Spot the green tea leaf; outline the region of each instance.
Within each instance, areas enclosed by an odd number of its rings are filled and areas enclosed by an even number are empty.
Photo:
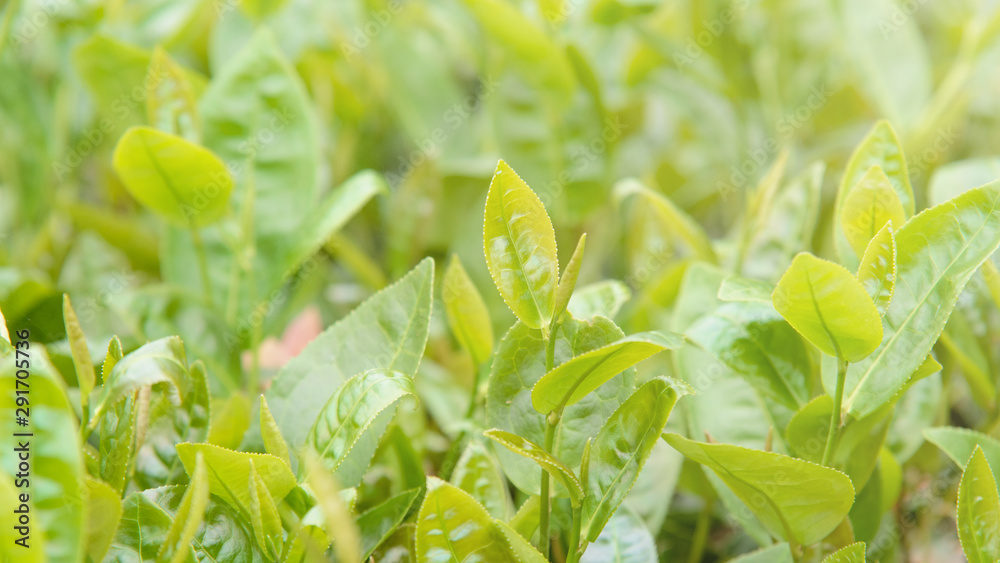
[[[401,524],[413,505],[422,489],[410,489],[383,502],[357,517],[356,523],[361,535],[361,545],[363,552],[362,560],[368,560],[377,547],[389,537]]]
[[[959,486],[957,508],[958,531],[963,551],[970,563],[994,563],[1000,559],[1000,496],[992,469],[981,449],[977,447],[968,461]]]
[[[857,362],[872,353],[882,340],[882,325],[879,313],[865,289],[846,268],[806,253],[799,253],[779,282],[772,296],[775,309],[801,334],[824,353],[848,362]]]
[[[580,238],[569,261],[564,269],[556,291],[554,314],[557,318],[566,310],[575,289],[584,253],[586,240],[586,232]]]
[[[252,405],[249,399],[242,392],[235,392],[213,410],[211,414],[211,421],[207,439],[208,443],[228,449],[237,449],[240,444],[247,429],[251,423]]]
[[[81,401],[84,413],[87,413],[90,395],[94,388],[96,381],[96,375],[86,339],[75,312],[72,307],[68,293],[63,295],[63,315],[66,332],[72,353],[73,361],[81,396]]]
[[[266,394],[268,405],[282,434],[293,452],[305,444],[309,429],[302,421],[315,420],[330,398],[347,379],[367,370],[378,369],[397,371],[411,376],[416,373],[427,339],[432,299],[433,275],[433,260],[425,259],[405,277],[367,300],[347,316],[328,328],[311,342],[304,350],[281,369]],[[249,443],[258,443],[259,429],[253,428]]]
[[[110,548],[112,542],[122,514],[122,505],[119,493],[105,483],[88,476],[86,480],[86,524],[87,528],[86,551],[87,556],[93,561],[102,561]],[[12,503],[8,506],[16,507],[19,503]],[[23,559],[18,557],[18,562]]]
[[[901,144],[893,128],[888,121],[883,120],[876,123],[852,154],[838,189],[835,205],[836,217],[844,218],[847,199],[873,166],[878,166],[887,178],[903,209],[906,219],[913,215],[915,207],[913,192],[910,182],[906,161]],[[849,259],[846,263],[853,265],[854,261],[848,250],[853,247],[848,240],[841,221],[838,221],[835,230],[835,243],[842,261]],[[881,226],[875,227],[876,232]]]
[[[250,497],[250,515],[255,537],[262,552],[274,559],[278,559],[283,550],[283,530],[281,520],[273,499],[265,484],[256,471],[254,465],[250,463],[250,476],[248,486]]]
[[[596,541],[605,525],[618,508],[633,485],[652,449],[659,437],[678,398],[691,392],[690,387],[675,380],[655,378],[642,385],[616,410],[602,427],[593,443],[586,492],[583,505],[584,524],[581,537],[591,542]]]
[[[873,165],[845,197],[840,217],[840,226],[850,246],[859,259],[864,255],[869,243],[888,222],[901,227],[908,216],[904,210],[901,201],[888,177],[878,165]]]
[[[716,263],[717,259],[710,240],[702,227],[669,199],[665,196],[645,186],[635,179],[627,179],[619,182],[613,190],[618,199],[623,200],[632,195],[638,195],[643,198],[643,202],[651,206],[660,222],[661,226],[689,247],[697,257],[707,262]]]
[[[205,460],[202,454],[198,453],[195,460],[195,466],[182,500],[159,551],[157,558],[158,562],[180,563],[187,560],[192,541],[204,519],[205,513],[209,500],[209,482],[208,471]]]
[[[186,387],[185,382],[188,375],[188,370],[183,344],[179,337],[171,336],[150,342],[129,353],[116,363],[104,383],[100,397],[93,414],[92,421],[117,402],[121,397],[134,392],[142,387],[160,384],[166,384],[174,388],[178,394]]]
[[[966,428],[952,427],[938,427],[925,429],[923,434],[926,439],[938,447],[963,469],[975,450],[980,449],[991,467],[996,466],[1000,467],[1000,441],[989,435]]]
[[[615,280],[607,280],[580,287],[574,292],[566,309],[574,316],[581,319],[588,319],[598,315],[610,319],[615,317],[625,303],[631,299],[633,293],[625,283]]]
[[[505,478],[494,456],[477,440],[471,440],[458,460],[451,478],[451,483],[468,493],[481,504],[495,518],[506,521],[512,511]]]
[[[110,375],[116,363],[123,358],[123,353],[121,343],[117,336],[113,336],[109,341],[108,348],[104,362],[102,365],[101,382],[103,383],[109,381]]]
[[[296,486],[295,477],[283,461],[273,455],[237,452],[209,444],[180,443],[175,447],[188,475],[192,475],[196,467],[196,458],[199,453],[203,455],[208,472],[210,491],[225,500],[244,515],[249,516],[251,499],[247,484],[250,478],[251,463],[273,498],[280,501]]]
[[[519,455],[533,460],[543,469],[565,487],[569,494],[573,506],[579,506],[584,494],[581,483],[571,469],[547,452],[541,447],[519,436],[497,429],[484,431],[484,435]]]
[[[796,409],[807,401],[809,394],[809,385],[812,369],[809,350],[793,328],[768,304],[753,302],[734,302],[723,304],[710,313],[700,318],[686,333],[688,339],[720,360],[724,364],[743,377],[766,397],[775,399],[790,409]],[[720,289],[720,295],[725,288],[724,284]]]
[[[967,282],[984,261],[1000,247],[1000,181],[970,191],[949,202],[924,211],[907,222],[896,234],[897,262],[897,276],[893,297],[884,319],[885,334],[882,343],[876,351],[862,362],[849,367],[845,387],[844,410],[855,417],[862,417],[874,411],[893,396],[922,362],[940,335],[957,300]]]
[[[896,247],[892,221],[888,221],[870,241],[862,256],[861,263],[858,269],[857,278],[875,304],[880,315],[884,316],[891,301],[895,285],[896,271]]]
[[[136,423],[137,403],[133,394],[115,402],[114,408],[106,409],[100,420],[99,440],[100,466],[99,477],[114,488],[120,496],[125,490],[128,467],[135,449],[134,430]]]
[[[773,546],[764,548],[758,550],[734,559],[731,563],[793,563],[794,561],[789,545],[786,543],[780,543]]]
[[[546,414],[552,411],[559,411],[578,402],[619,373],[664,350],[678,348],[683,342],[682,337],[673,333],[657,332],[649,332],[632,335],[600,348],[587,352],[559,365],[540,379],[533,387],[531,395],[533,408],[540,413]]]
[[[16,433],[24,433],[26,429],[16,423],[13,400],[9,399],[6,415],[0,418],[0,430],[6,438],[9,449],[0,459],[0,473],[15,476],[19,473],[20,453],[16,448],[27,447],[30,453],[30,502],[34,510],[30,515],[30,541],[39,537],[39,545],[44,545],[44,561],[57,563],[81,561],[86,551],[86,481],[85,462],[76,415],[71,407],[61,380],[48,360],[44,348],[32,342],[28,350],[30,361],[30,437],[19,437]],[[10,398],[18,387],[14,361],[5,361],[0,368],[0,387],[10,390]],[[19,494],[25,490],[19,487]]]
[[[559,271],[554,230],[542,203],[532,189],[501,159],[492,179],[487,197],[484,224],[484,244],[486,260],[491,276],[505,303],[524,324],[535,329],[547,328],[553,316]]]
[[[457,255],[453,255],[443,277],[442,296],[448,321],[453,333],[460,343],[471,355],[476,365],[482,365],[492,355],[494,339],[492,323],[485,302],[466,272]]]
[[[615,512],[594,543],[588,546],[586,551],[580,559],[581,563],[601,563],[613,561],[617,563],[655,563],[659,560],[656,546],[652,534],[640,518],[625,506]]]
[[[180,228],[194,228],[215,222],[228,210],[229,198],[233,188],[233,180],[223,162],[209,150],[177,136],[146,127],[135,127],[128,130],[117,143],[113,158],[114,168],[125,186],[134,198]]]
[[[124,125],[140,124],[143,120],[142,102],[147,93],[143,86],[151,56],[150,52],[133,45],[121,42],[103,34],[94,34],[76,46],[73,52],[73,63],[91,93],[95,98],[101,114],[107,119],[112,133],[119,130]]]
[[[766,282],[754,279],[737,276],[731,276],[723,280],[722,284],[719,289],[717,296],[720,301],[731,302],[757,302],[770,304],[772,301],[771,296],[774,290],[774,286]]]
[[[268,407],[266,399],[262,394],[260,400],[260,429],[266,452],[283,460],[291,467],[291,462],[287,445]]]
[[[342,486],[353,487],[359,484],[370,462],[375,449],[394,411],[389,408],[407,395],[416,396],[412,379],[406,374],[389,370],[376,369],[364,372],[346,381],[333,395],[321,411],[307,437],[306,444],[315,451],[326,469],[334,474]]]
[[[833,553],[823,559],[822,563],[865,563],[866,545],[864,542],[856,542]]]
[[[152,52],[145,82],[149,87],[146,96],[146,109],[147,121],[158,129],[184,138],[196,143],[201,137],[201,126],[197,103],[199,90],[182,67],[161,47],[157,46]]]
[[[324,516],[326,529],[334,545],[334,551],[340,561],[359,561],[361,557],[361,540],[360,533],[351,514],[351,510],[345,503],[338,491],[343,492],[339,489],[340,485],[332,475],[324,471],[322,463],[312,455],[307,455],[305,462],[305,471],[308,476],[308,483],[316,495],[317,503]]]
[[[667,433],[663,437],[669,444],[689,458],[711,469],[747,506],[772,532],[783,539],[805,545],[813,544],[823,539],[839,525],[847,515],[854,500],[854,488],[849,478],[841,472],[805,461],[778,454],[723,444],[711,444],[694,442],[676,434]]]

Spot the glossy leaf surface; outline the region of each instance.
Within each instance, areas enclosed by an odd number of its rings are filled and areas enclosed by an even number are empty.
[[[862,256],[857,275],[858,280],[871,298],[880,314],[884,316],[891,301],[895,285],[896,273],[896,246],[892,222],[887,222],[881,229],[870,241]]]
[[[459,459],[451,478],[451,483],[470,494],[475,499],[496,519],[506,521],[512,509],[505,479],[496,459],[490,451],[478,440],[471,440]]]
[[[569,493],[573,506],[579,505],[584,493],[581,483],[571,469],[547,452],[542,447],[511,433],[496,429],[484,431],[486,436],[517,454],[533,460],[543,469],[564,486]]]
[[[892,184],[881,168],[876,165],[871,167],[846,196],[840,216],[840,226],[850,246],[858,258],[862,257],[871,240],[888,223],[898,226],[903,225],[908,217]]]
[[[177,443],[177,452],[188,474],[192,476],[196,465],[196,457],[200,453],[204,458],[208,473],[210,489],[212,493],[227,501],[234,507],[246,514],[250,513],[251,498],[248,485],[251,475],[251,464],[273,498],[281,500],[292,490],[296,483],[294,475],[283,461],[273,455],[238,452],[208,444]]]
[[[953,461],[963,469],[975,450],[980,449],[990,466],[1000,466],[1000,441],[989,435],[966,428],[954,427],[937,427],[925,429],[923,433],[927,440],[939,447]]]

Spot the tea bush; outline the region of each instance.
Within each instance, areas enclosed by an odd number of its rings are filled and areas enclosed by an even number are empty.
[[[0,378],[3,382],[0,560],[22,562],[146,561],[633,562],[667,561],[816,562],[1000,561],[1000,270],[1000,106],[1000,11],[994,2],[553,0],[345,0],[9,1],[0,22]]]

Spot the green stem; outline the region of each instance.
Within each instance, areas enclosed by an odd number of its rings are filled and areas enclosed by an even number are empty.
[[[212,289],[209,274],[207,258],[203,242],[197,227],[191,226],[190,231],[197,258],[200,275],[206,300],[210,307],[214,307]]]
[[[567,563],[578,563],[580,556],[579,547],[579,543],[582,521],[582,502],[581,505],[573,508],[572,525],[569,539],[569,543]]]
[[[550,543],[549,531],[550,509],[549,474],[543,469],[541,476],[540,499],[539,526],[539,549],[543,556],[548,560]],[[546,452],[551,452],[554,441],[555,431],[558,421],[554,424],[550,423],[549,417],[546,417],[545,445],[544,446]]]
[[[706,497],[704,500],[704,506],[698,517],[691,548],[688,559],[689,563],[698,563],[702,560],[707,542],[708,532],[709,532],[714,505],[714,497],[710,498]]]
[[[837,437],[841,424],[841,413],[848,362],[844,361],[838,356],[837,360],[838,366],[837,382],[834,399],[834,405],[831,417],[828,435],[821,463],[824,466],[829,466],[833,451],[833,447]]]

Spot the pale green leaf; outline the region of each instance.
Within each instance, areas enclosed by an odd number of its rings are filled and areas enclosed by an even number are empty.
[[[896,270],[896,246],[892,221],[887,221],[878,233],[872,238],[863,254],[857,273],[857,278],[875,304],[880,314],[884,316],[890,303],[895,286]]]
[[[136,127],[128,130],[118,142],[113,157],[114,168],[125,186],[134,198],[180,228],[195,228],[215,222],[228,210],[230,194],[233,188],[233,180],[223,162],[209,150],[177,136],[146,127]]]
[[[152,52],[145,80],[147,86],[146,101],[147,122],[162,131],[175,134],[193,142],[200,140],[201,126],[197,103],[200,88],[195,85],[186,71],[161,47],[157,46]]]
[[[701,259],[714,264],[717,259],[710,240],[702,227],[694,220],[665,196],[648,188],[635,179],[627,179],[619,182],[613,189],[616,197],[622,200],[634,194],[643,197],[643,204],[650,205],[661,224],[662,228],[667,230],[671,235],[685,244]]]
[[[759,280],[737,276],[731,276],[723,280],[722,284],[719,289],[717,296],[720,301],[731,302],[738,302],[751,301],[749,302],[772,303],[771,296],[774,290],[774,286],[770,283]]]
[[[1000,440],[989,435],[966,428],[954,427],[937,427],[924,430],[923,434],[926,439],[938,447],[958,465],[964,469],[967,462],[977,448],[981,450],[990,465],[1000,467]]]
[[[589,545],[585,553],[580,559],[581,563],[604,563],[608,562],[623,563],[658,563],[657,547],[650,531],[639,517],[625,506],[615,512],[593,544]]]
[[[506,521],[512,511],[512,507],[507,488],[506,481],[495,457],[479,440],[471,440],[466,447],[456,465],[450,482],[470,494],[495,518]]]
[[[235,392],[223,401],[216,402],[216,408],[212,410],[207,442],[228,449],[237,449],[240,444],[247,429],[250,425],[252,416],[252,405],[249,398],[241,392]]]
[[[865,563],[866,546],[864,542],[856,542],[841,549],[831,554],[823,559],[822,563]]]
[[[584,493],[581,483],[571,469],[547,452],[542,447],[514,434],[497,429],[484,431],[484,435],[519,455],[533,460],[543,469],[564,486],[568,492],[573,506],[579,506]]]
[[[277,560],[283,549],[283,530],[281,520],[274,502],[265,484],[256,471],[255,466],[251,462],[249,482],[247,486],[250,494],[250,519],[258,545],[262,552]]]
[[[412,379],[406,374],[389,370],[369,370],[349,379],[333,394],[316,419],[306,439],[306,445],[316,452],[324,467],[335,475],[341,486],[352,487],[359,484],[371,460],[374,449],[385,430],[388,420],[394,412],[391,407],[405,396],[416,396]]]
[[[763,548],[734,559],[731,563],[795,563],[788,543],[780,543],[773,546]]]
[[[283,460],[291,467],[291,464],[288,447],[268,407],[266,399],[262,394],[260,400],[260,427],[266,453],[273,455]]]
[[[66,333],[70,346],[84,413],[88,410],[89,399],[96,382],[96,376],[93,364],[85,336],[76,314],[72,307],[68,293],[63,295],[63,316]]]
[[[192,475],[196,465],[196,455],[203,454],[208,473],[210,491],[228,502],[243,514],[249,516],[251,499],[247,484],[250,478],[251,463],[273,498],[280,502],[296,485],[295,477],[289,468],[280,458],[267,454],[237,452],[209,444],[180,443],[175,447],[188,475]]]
[[[540,413],[546,414],[552,411],[559,411],[578,402],[616,375],[644,360],[662,351],[677,348],[683,343],[683,338],[677,334],[662,332],[646,332],[628,336],[610,344],[575,357],[559,365],[545,375],[534,385],[531,395],[533,408]]]
[[[882,340],[882,329],[881,318],[872,300],[857,279],[843,266],[821,259],[809,253],[799,253],[779,282],[772,296],[775,309],[801,334],[824,353],[848,362],[855,362],[864,358],[873,352]]]
[[[133,394],[117,401],[113,408],[106,409],[100,420],[99,427],[99,476],[120,494],[125,491],[128,467],[133,455],[135,446],[134,437],[138,404]]]
[[[555,301],[554,315],[558,318],[566,309],[574,292],[579,274],[585,249],[586,237],[586,232],[581,236],[574,251],[561,276],[557,287]]]
[[[17,527],[22,525],[19,521],[20,514],[25,512],[29,515],[35,513],[35,508],[29,494],[28,502],[21,502],[20,495],[25,493],[15,486],[15,479],[0,469],[0,502],[7,509],[0,512],[0,557],[4,561],[17,561],[21,563],[43,563],[45,559],[44,535],[31,534],[29,529],[28,540],[22,540],[23,535]],[[15,542],[18,540],[27,543],[27,547]]]
[[[449,324],[453,333],[463,347],[469,352],[477,366],[487,361],[492,354],[494,339],[493,328],[488,309],[481,295],[466,272],[457,255],[454,255],[449,263],[442,280],[442,299]]]
[[[93,561],[103,561],[111,545],[122,514],[122,505],[119,493],[107,484],[103,482],[88,476],[86,480],[86,498],[87,556]],[[10,506],[18,506],[13,502]],[[18,562],[23,559],[18,557]]]
[[[559,268],[554,230],[542,203],[532,189],[501,159],[493,176],[487,197],[484,224],[484,246],[487,265],[496,286],[506,304],[523,323],[534,329],[547,328],[553,316]]]
[[[620,505],[635,482],[661,433],[678,398],[693,391],[690,387],[674,380],[655,378],[642,385],[612,414],[599,431],[591,449],[591,455],[583,509],[584,524],[582,528],[582,538],[592,542],[597,539],[605,525]]]
[[[614,318],[621,309],[623,305],[631,299],[632,291],[625,283],[615,280],[606,280],[581,287],[574,292],[567,306],[568,311],[574,316],[581,319],[588,319],[595,316],[602,316],[608,318]]]
[[[897,275],[893,297],[884,319],[885,332],[882,343],[874,353],[863,361],[849,367],[845,387],[844,410],[855,417],[862,417],[876,410],[896,393],[925,358],[940,335],[957,300],[967,282],[984,261],[1000,247],[1000,181],[967,192],[953,200],[922,212],[908,221],[896,232]]]
[[[903,205],[892,184],[880,166],[874,164],[845,196],[839,219],[842,231],[854,253],[860,260],[873,237],[889,222],[897,226],[903,225],[909,215],[904,210]]]
[[[195,461],[195,466],[182,500],[160,549],[157,558],[158,562],[180,563],[187,560],[189,551],[193,540],[204,518],[209,499],[210,490],[208,472],[204,457],[198,452]]]
[[[178,394],[185,388],[188,370],[183,344],[179,337],[171,336],[152,341],[140,347],[116,362],[109,376],[105,379],[100,397],[93,414],[92,421],[117,402],[120,398],[145,386],[164,384],[173,387]]]
[[[689,458],[711,469],[772,532],[781,538],[804,545],[810,545],[823,539],[839,525],[847,515],[854,501],[854,488],[849,478],[841,472],[806,461],[778,454],[723,444],[711,444],[695,442],[676,434],[668,434],[663,437],[669,444]]]
[[[361,545],[363,552],[362,560],[367,560],[378,546],[388,538],[401,524],[413,505],[422,489],[412,489],[392,497],[357,517],[356,524],[361,536]]]
[[[997,483],[990,464],[981,449],[977,447],[968,461],[959,484],[957,507],[958,533],[964,553],[970,563],[994,563],[1000,559],[1000,494],[997,489]]]

